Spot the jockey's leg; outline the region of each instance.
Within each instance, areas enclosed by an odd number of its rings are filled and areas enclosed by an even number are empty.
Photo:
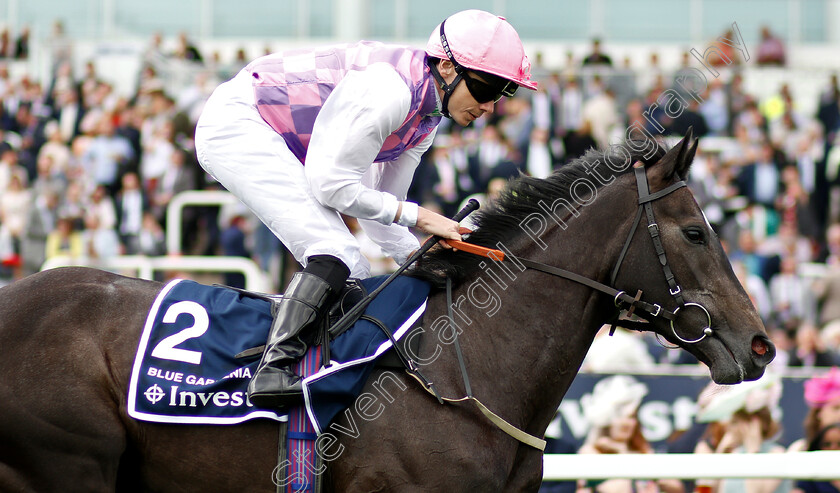
[[[349,274],[349,269],[344,263],[335,257],[327,255],[309,257],[305,270],[295,274],[285,292],[283,298],[277,305],[276,312],[263,355],[257,370],[248,387],[248,396],[251,402],[260,407],[284,407],[296,402],[302,394],[301,377],[296,374],[292,366],[305,354],[313,337],[312,331],[326,313],[335,295],[340,293]]]

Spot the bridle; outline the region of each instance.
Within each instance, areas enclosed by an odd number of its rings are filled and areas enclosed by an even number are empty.
[[[508,261],[519,265],[520,269],[526,268],[536,270],[573,281],[609,295],[619,311],[613,319],[613,329],[618,325],[636,330],[648,330],[649,324],[639,324],[629,320],[617,321],[621,310],[625,310],[628,317],[633,314],[649,322],[654,318],[668,319],[673,337],[685,344],[696,344],[713,334],[710,312],[701,304],[684,300],[681,289],[668,263],[667,257],[661,240],[659,227],[655,219],[652,206],[653,202],[687,185],[684,180],[680,180],[657,192],[651,194],[644,166],[638,162],[633,166],[639,198],[636,216],[610,277],[610,286],[567,270],[528,259],[505,255],[504,251],[485,248],[461,242],[449,242],[458,249],[488,257],[497,261]],[[621,266],[643,215],[647,221],[647,227],[671,294],[676,302],[676,308],[672,311],[665,308],[659,303],[651,303],[641,300],[642,291],[638,291],[635,296],[631,296],[624,291],[613,288]],[[705,315],[707,323],[702,331],[702,335],[696,338],[687,338],[680,335],[675,324],[678,312],[692,307],[701,310]]]
[[[685,181],[681,180],[653,194],[649,193],[649,187],[644,167],[638,164],[633,167],[639,195],[637,214],[614,269],[611,274],[610,283],[614,285],[621,265],[631,242],[633,236],[640,222],[643,210],[648,223],[647,228],[652,240],[670,292],[676,302],[677,306],[672,313],[667,310],[662,311],[661,305],[656,304],[657,312],[648,312],[651,316],[655,317],[662,313],[663,317],[669,320],[671,330],[675,338],[686,344],[695,344],[712,335],[711,317],[708,311],[702,304],[691,302],[685,302],[682,292],[668,263],[666,255],[660,236],[659,228],[653,213],[652,202],[680,188],[687,186]],[[687,339],[679,335],[675,326],[676,315],[682,308],[695,307],[703,311],[707,320],[707,325],[703,329],[703,333],[698,339]]]
[[[660,232],[653,213],[652,203],[687,185],[684,180],[680,180],[655,193],[650,193],[644,166],[638,162],[633,166],[639,196],[637,213],[610,278],[610,283],[614,285],[619,271],[643,215],[647,221],[647,227],[671,294],[678,305],[672,312],[658,303],[649,303],[641,300],[641,289],[633,298],[625,292],[570,271],[528,259],[507,255],[502,251],[460,241],[445,240],[452,246],[462,251],[483,256],[499,262],[513,262],[522,270],[529,268],[574,281],[611,296],[618,311],[613,319],[613,330],[621,311],[626,309],[628,317],[634,313],[649,322],[636,325],[632,320],[621,321],[620,325],[637,330],[648,330],[650,319],[660,317],[669,321],[672,332],[676,338],[685,344],[695,344],[712,335],[711,317],[707,309],[699,303],[685,302],[682,292],[668,263],[667,258],[660,236]],[[442,404],[447,403],[473,402],[483,415],[503,431],[519,441],[541,451],[545,449],[545,440],[527,433],[493,412],[473,395],[456,327],[452,326],[454,347],[466,394],[460,398],[450,398],[441,396],[432,382],[425,377],[417,366],[392,339],[393,346],[406,366],[408,373]],[[678,334],[675,324],[678,312],[689,307],[696,307],[704,312],[708,323],[703,329],[703,335],[694,339],[687,339]],[[446,278],[446,300],[449,322],[453,325],[452,279]]]

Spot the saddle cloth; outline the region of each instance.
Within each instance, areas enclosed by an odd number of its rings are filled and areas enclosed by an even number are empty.
[[[143,329],[131,374],[128,392],[128,413],[135,419],[154,422],[196,424],[233,424],[256,418],[267,418],[283,421],[289,419],[285,413],[256,407],[247,399],[246,388],[259,362],[258,357],[245,360],[234,358],[238,353],[265,343],[272,322],[271,302],[225,287],[204,285],[192,281],[176,279],[165,285],[152,305]],[[392,341],[368,317],[379,320],[398,341],[422,318],[430,285],[415,278],[400,276],[372,301],[365,311],[365,317],[330,342],[331,364],[306,378],[303,383],[306,412],[317,433],[321,433],[336,415],[352,404],[361,391],[378,357],[392,347]],[[360,281],[369,293],[385,281],[386,275]]]

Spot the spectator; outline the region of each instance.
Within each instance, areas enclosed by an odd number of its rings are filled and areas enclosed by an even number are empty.
[[[715,51],[710,53],[706,60],[710,64],[717,67],[726,67],[732,65],[739,65],[741,62],[740,58],[737,56],[733,46],[738,42],[731,29],[727,29],[722,36],[718,37],[715,41],[711,43],[711,48]],[[724,43],[724,40],[729,41]]]
[[[177,45],[173,54],[175,58],[197,63],[203,63],[203,58],[198,48],[189,39],[186,32],[181,31],[178,35]]]
[[[601,52],[601,39],[596,37],[592,39],[592,52],[583,58],[582,64],[583,66],[600,65],[612,66],[612,61],[609,56]]]
[[[54,112],[54,116],[58,120],[61,141],[68,144],[74,139],[82,133],[81,125],[87,111],[81,102],[79,92],[74,88],[56,93],[57,107]]]
[[[96,123],[96,136],[91,142],[84,155],[83,163],[87,174],[96,185],[105,185],[110,195],[114,196],[119,189],[121,175],[130,168],[131,162],[136,158],[128,140],[116,134],[114,122],[109,115],[103,115]]]
[[[832,423],[822,428],[814,439],[810,442],[807,450],[812,451],[827,450],[840,451],[840,423]],[[840,480],[807,480],[803,479],[797,481],[794,493],[840,493]]]
[[[582,118],[590,122],[592,130],[592,135],[598,145],[599,148],[606,148],[610,143],[610,138],[615,127],[619,125],[621,121],[618,115],[616,103],[614,96],[610,90],[605,88],[597,80],[593,84],[593,94],[584,103],[582,110]]]
[[[603,454],[654,453],[653,448],[644,436],[637,414],[643,398],[648,392],[647,386],[627,375],[616,375],[599,381],[594,387],[592,393],[584,395],[581,399],[581,405],[589,425],[589,431],[585,441],[578,452],[582,454]],[[578,493],[628,493],[641,491],[654,493],[658,492],[679,493],[683,492],[683,486],[680,480],[639,480],[612,479],[604,481],[579,481]]]
[[[837,130],[840,128],[840,85],[837,74],[832,74],[827,88],[821,94],[818,102],[817,119],[821,125],[825,136],[828,142],[834,142]]]
[[[477,167],[471,174],[473,183],[480,189],[486,189],[489,180],[495,177],[504,175],[509,176],[513,174],[509,170],[516,167],[511,163],[511,149],[504,136],[495,125],[487,125],[483,128],[480,141],[477,146],[475,156]]]
[[[582,112],[584,100],[583,93],[577,81],[574,77],[569,77],[566,81],[563,87],[558,106],[559,117],[558,132],[561,137],[580,128],[583,121],[583,114]]]
[[[149,256],[160,256],[166,254],[166,241],[164,231],[162,227],[157,221],[152,213],[148,212],[143,212],[141,228],[137,236],[137,240],[138,254]]]
[[[766,142],[760,146],[756,161],[744,167],[739,174],[737,178],[740,191],[745,196],[753,203],[774,209],[776,198],[781,192],[781,173],[775,157],[774,150],[770,143]]]
[[[695,453],[783,453],[786,449],[776,441],[780,429],[779,403],[782,393],[782,385],[778,375],[766,374],[761,379],[750,382],[743,382],[736,386],[722,386],[712,383],[706,387],[698,400],[703,403],[697,414],[698,422],[709,423],[705,434],[695,449]],[[698,480],[698,484],[710,486],[712,493],[733,492],[742,492],[746,493],[761,492],[786,493],[792,489],[792,480],[774,479],[726,479],[724,480]]]
[[[545,178],[552,172],[555,162],[549,143],[549,130],[535,127],[531,132],[527,155],[527,159],[525,169],[529,175],[539,178]]]
[[[635,78],[638,83],[638,88],[640,93],[646,93],[655,89],[658,84],[663,80],[666,74],[666,70],[662,66],[660,57],[658,52],[655,51],[650,53],[648,66],[641,70],[635,71]]]
[[[708,126],[710,135],[717,136],[726,136],[728,132],[730,120],[730,116],[727,101],[726,89],[721,80],[716,78],[709,82],[708,89],[702,97],[699,110]]]
[[[0,58],[5,58],[9,57],[12,52],[11,43],[11,33],[7,27],[3,27],[0,31]]]
[[[89,201],[85,188],[85,184],[80,180],[72,180],[66,186],[58,211],[59,216],[70,219],[74,222],[74,230],[81,231],[84,227],[84,218],[88,209]]]
[[[431,189],[434,193],[434,198],[426,196],[426,200],[435,200],[447,216],[460,202],[462,197],[460,187],[461,177],[465,176],[471,188],[472,180],[468,173],[467,163],[465,159],[460,170],[450,154],[450,147],[444,139],[439,139],[432,148],[431,155],[427,160],[428,176],[424,176],[425,186]]]
[[[23,260],[23,275],[28,275],[38,272],[46,259],[46,244],[49,233],[54,230],[58,217],[57,213],[59,202],[59,189],[51,186],[43,186],[33,190],[32,204],[29,208],[29,213],[26,230],[22,240],[21,249]]]
[[[51,34],[48,41],[50,53],[50,60],[53,68],[53,72],[61,65],[65,63],[72,65],[73,59],[73,44],[71,40],[66,34],[63,21],[61,20],[55,20],[53,24]]]
[[[794,335],[795,345],[794,349],[790,355],[789,366],[810,368],[821,367],[829,367],[839,364],[838,359],[836,355],[829,351],[823,341],[817,328],[808,322],[795,329]]]
[[[18,157],[18,153],[12,146],[5,142],[0,142],[0,190],[6,190],[11,180],[12,176],[17,175],[26,175],[26,169],[19,165]]]
[[[167,208],[173,197],[179,193],[186,191],[195,189],[196,185],[196,174],[194,168],[187,163],[188,157],[186,152],[177,148],[172,150],[171,160],[168,167],[164,170],[163,174],[157,182],[149,197],[150,207],[158,222],[165,225]]]
[[[12,243],[12,265],[17,268],[21,266],[22,242],[24,236],[31,200],[31,191],[25,187],[26,182],[25,177],[21,172],[13,174],[5,191],[0,196],[0,227],[10,236]],[[22,272],[17,269],[14,279],[20,279]],[[6,258],[2,261],[9,262],[10,258]]]
[[[105,185],[97,185],[90,195],[90,198],[86,205],[85,214],[86,218],[95,217],[98,219],[98,223],[101,228],[115,230],[117,223],[117,217],[116,210],[113,199],[108,194]]]
[[[153,134],[143,137],[143,151],[140,160],[140,174],[143,178],[143,188],[148,193],[153,192],[157,187],[159,182],[168,169],[173,166],[175,155],[179,150],[174,143],[174,125],[170,119],[161,125],[152,129]]]
[[[166,63],[168,56],[163,47],[163,34],[159,31],[155,31],[151,36],[147,45],[142,54],[141,63],[141,69],[138,75],[142,78],[145,73],[146,75],[146,69],[154,70]]]
[[[86,246],[86,253],[90,258],[107,259],[121,254],[121,246],[119,238],[115,230],[104,226],[102,221],[98,215],[88,214],[85,218],[85,228],[83,231],[83,240]]]
[[[804,421],[804,437],[796,441],[789,446],[788,451],[801,451],[807,449],[808,445],[816,439],[820,431],[831,424],[840,423],[840,368],[834,366],[828,370],[820,373],[804,382],[804,399],[809,409]]]
[[[73,218],[59,217],[56,224],[56,229],[49,233],[46,240],[45,255],[47,260],[60,256],[66,256],[76,259],[83,257],[85,255],[84,240],[81,233],[75,229]]]
[[[673,119],[667,130],[670,134],[682,136],[686,134],[691,127],[695,136],[699,138],[709,134],[709,128],[704,116],[700,111],[699,103],[693,99],[689,99],[688,104],[677,117]]]
[[[241,211],[237,211],[227,219],[227,224],[222,229],[220,241],[221,241],[222,253],[224,256],[250,257],[250,252],[246,246],[247,226],[247,218],[245,213]],[[242,273],[236,272],[226,272],[224,275],[224,283],[229,286],[241,288],[245,288],[245,277]]]
[[[731,261],[737,261],[743,263],[746,268],[748,273],[760,277],[764,282],[769,284],[770,279],[778,272],[779,258],[776,256],[767,256],[760,253],[757,250],[758,243],[752,230],[748,229],[742,229],[738,235],[738,246],[730,252],[729,256]]]
[[[68,167],[71,154],[69,147],[63,139],[60,130],[57,120],[51,120],[44,125],[44,134],[47,140],[39,149],[36,163],[40,163],[42,159],[49,158],[49,165],[45,164],[44,175],[38,173],[39,176],[53,177],[57,175],[63,175]]]
[[[818,324],[822,327],[834,321],[840,320],[840,256],[840,224],[834,223],[827,230],[827,252],[824,260],[826,268],[824,276],[814,280],[811,287],[818,305]]]
[[[785,66],[785,46],[781,39],[777,37],[773,34],[768,26],[761,27],[761,40],[757,50],[757,64],[763,66]]]
[[[14,58],[18,60],[25,60],[29,58],[30,42],[30,30],[29,26],[24,26],[15,41]]]
[[[816,240],[819,235],[820,228],[816,212],[816,206],[811,196],[801,183],[799,170],[794,166],[786,166],[781,173],[781,192],[777,198],[775,207],[781,219],[780,232],[783,226],[786,230],[787,240],[790,248],[796,249],[789,252],[795,254],[798,260],[804,262],[811,261],[813,248],[808,238]]]
[[[767,324],[771,321],[773,305],[766,283],[757,275],[749,272],[742,261],[731,261],[733,270],[756,308],[763,321]]]
[[[776,323],[780,326],[794,331],[802,323],[812,324],[816,320],[815,307],[809,281],[800,276],[797,271],[798,263],[795,257],[787,254],[781,257],[780,272],[772,276],[769,285],[770,292]]]
[[[584,120],[578,129],[565,134],[563,140],[565,152],[564,161],[569,162],[583,156],[589,149],[597,147],[597,143],[592,135],[592,127],[589,120]]]
[[[509,159],[521,170],[525,170],[525,161],[528,150],[531,131],[534,127],[534,117],[530,100],[526,97],[514,97],[506,99],[504,103],[505,111],[505,118],[498,121],[496,125],[509,147]]]
[[[124,175],[122,179],[122,188],[117,194],[115,201],[117,212],[117,230],[126,255],[135,255],[141,253],[141,246],[139,242],[141,231],[143,227],[143,217],[148,208],[147,196],[141,187],[140,180],[136,173],[130,172]]]

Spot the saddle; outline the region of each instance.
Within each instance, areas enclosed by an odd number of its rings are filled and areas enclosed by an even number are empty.
[[[369,295],[368,291],[358,279],[348,279],[339,295],[330,307],[327,317],[322,318],[320,327],[314,332],[311,344],[323,347],[322,358],[322,365],[327,367],[330,363],[330,357],[329,344],[323,344],[327,340],[332,341],[346,331],[358,320],[363,319],[375,324],[393,342],[393,347],[387,350],[376,362],[376,367],[389,368],[400,368],[411,369],[417,365],[412,365],[410,354],[417,354],[421,340],[422,334],[414,337],[406,337],[396,340],[382,322],[366,314],[360,314],[350,323],[337,328],[337,322],[345,317],[360,302]],[[279,302],[283,299],[283,295],[254,292],[239,288],[224,286],[246,296],[270,302],[272,316],[276,315],[276,308]],[[258,358],[266,347],[262,345],[237,353],[236,358],[245,359]]]

